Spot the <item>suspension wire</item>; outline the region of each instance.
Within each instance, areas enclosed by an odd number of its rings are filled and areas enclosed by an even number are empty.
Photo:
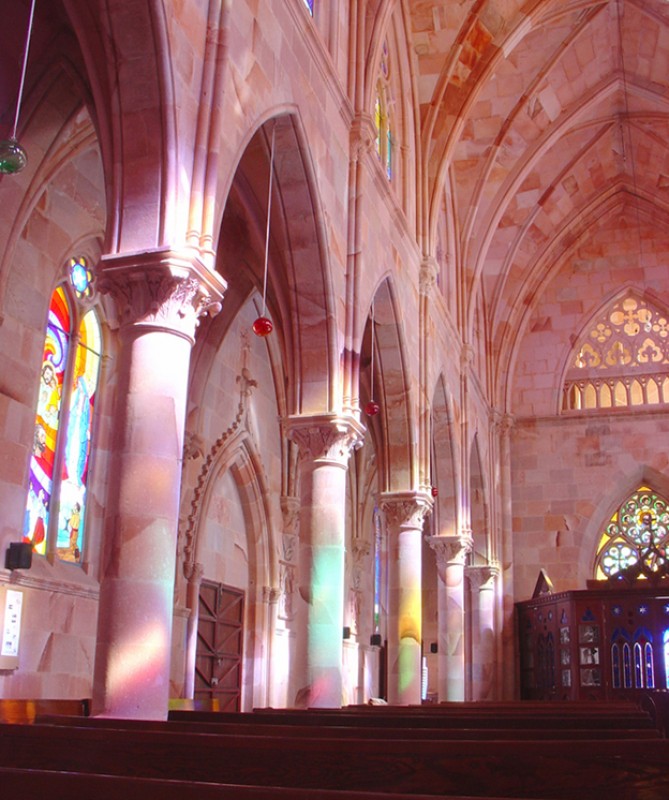
[[[375,332],[374,309],[375,305],[373,300],[371,308],[371,366],[370,371],[371,375],[370,394],[370,399],[374,401],[374,367],[375,345]]]
[[[275,138],[276,124],[275,122],[272,132],[270,162],[269,173],[268,194],[265,249],[264,264],[263,293],[262,317],[266,312],[266,297],[268,273],[268,261],[270,233],[270,224],[272,199],[273,174],[274,170]]]
[[[15,116],[11,139],[16,140],[20,108],[24,89],[29,49],[33,23],[36,0],[32,0],[30,11],[27,33],[24,51],[22,68],[16,107]]]
[[[637,226],[637,233],[639,253],[639,261],[641,264],[642,252],[642,244],[639,201],[637,183],[637,179],[633,149],[632,145],[627,78],[625,64],[623,45],[622,22],[622,13],[620,0],[617,0],[616,6],[617,12],[618,32],[623,88],[623,96],[625,107],[625,117],[627,121],[627,126],[629,138],[629,151],[630,157],[629,161],[634,195]],[[623,151],[623,161],[627,165],[627,149],[625,143],[625,139],[621,122],[621,139]]]

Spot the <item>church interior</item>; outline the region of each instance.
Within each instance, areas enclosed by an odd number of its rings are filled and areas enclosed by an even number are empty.
[[[0,42],[0,611],[0,699],[89,701],[91,716],[166,721],[168,710],[202,705],[226,712],[359,706],[560,700],[620,700],[669,689],[669,602],[664,599],[669,512],[669,7],[666,0],[33,0],[4,0]]]

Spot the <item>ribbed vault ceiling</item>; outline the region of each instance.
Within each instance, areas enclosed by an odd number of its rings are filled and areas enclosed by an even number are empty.
[[[443,191],[449,196],[455,219],[453,242],[448,243],[467,281],[470,299],[483,289],[493,340],[536,292],[546,272],[568,252],[576,240],[590,236],[603,218],[617,212],[630,225],[630,235],[638,235],[642,219],[667,229],[669,203],[669,4],[666,0],[607,0],[603,2],[556,0],[457,0],[449,1],[409,0],[414,50],[417,55],[422,141],[434,231]]]

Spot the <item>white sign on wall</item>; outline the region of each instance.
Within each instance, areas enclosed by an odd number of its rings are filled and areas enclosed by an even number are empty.
[[[20,629],[23,600],[23,592],[7,588],[5,592],[4,603],[4,612],[2,628],[2,640],[0,648],[0,659],[4,660],[8,659],[12,661],[18,658],[20,635]]]

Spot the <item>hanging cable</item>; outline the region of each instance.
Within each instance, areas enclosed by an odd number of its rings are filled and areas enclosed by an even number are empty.
[[[365,413],[369,416],[374,416],[378,414],[380,410],[380,406],[374,399],[374,370],[375,348],[375,330],[374,307],[374,302],[372,302],[370,317],[371,331],[371,353],[370,376],[370,399],[365,408]]]
[[[274,124],[272,129],[268,189],[267,213],[265,242],[264,265],[262,314],[253,322],[253,330],[256,335],[263,337],[269,335],[273,329],[273,324],[270,319],[266,316],[266,298],[268,275],[269,247],[270,241],[270,228],[272,197],[275,145],[275,134],[276,124]]]
[[[622,13],[620,0],[617,0],[616,4],[618,27],[618,34],[621,66],[623,90],[623,97],[625,108],[625,117],[627,124],[629,147],[626,147],[622,124],[621,125],[621,140],[623,152],[623,163],[627,165],[627,153],[629,149],[629,163],[632,181],[636,215],[639,256],[639,265],[641,265],[642,253],[642,243],[640,219],[640,213],[635,162],[632,144],[627,79],[625,64],[623,44],[622,21]]]
[[[13,127],[10,139],[0,141],[0,174],[13,174],[22,170],[27,165],[27,153],[17,140],[17,134],[20,111],[25,83],[29,50],[33,24],[36,0],[32,0],[30,10],[20,79]]]

